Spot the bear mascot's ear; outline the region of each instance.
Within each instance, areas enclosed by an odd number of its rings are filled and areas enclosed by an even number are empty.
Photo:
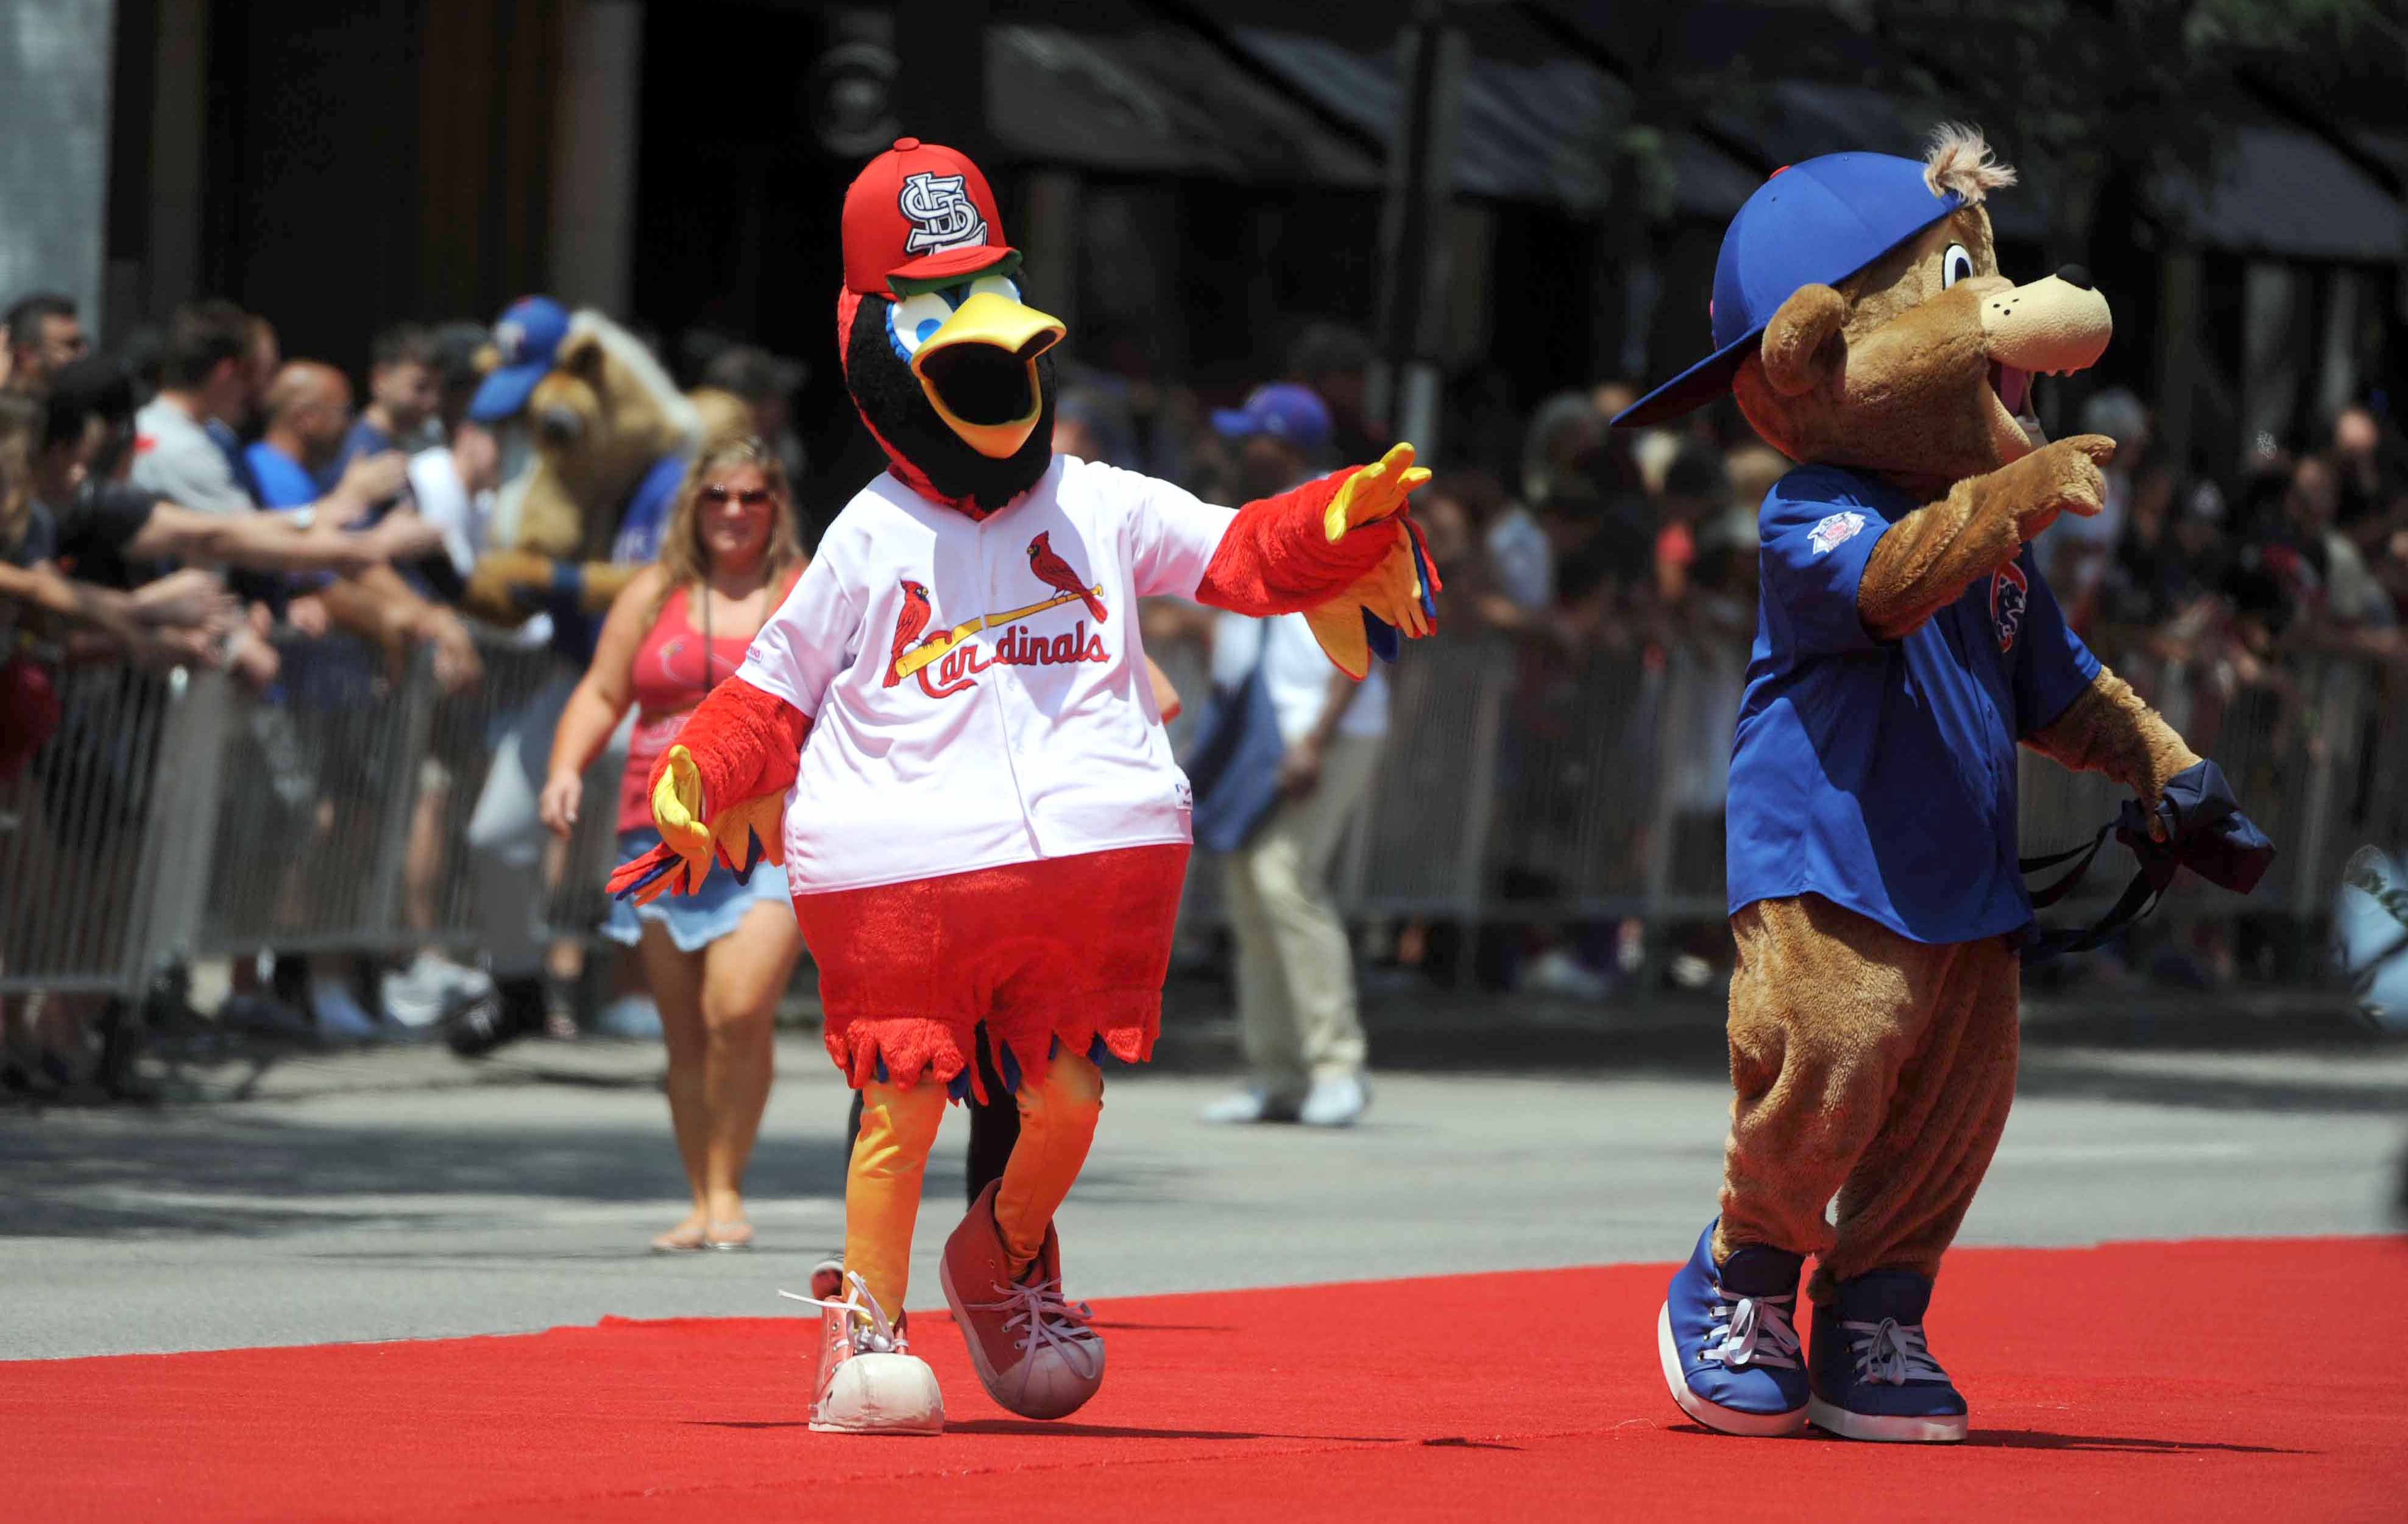
[[[1844,370],[1847,349],[1842,333],[1847,311],[1845,299],[1829,285],[1811,284],[1799,288],[1781,305],[1765,329],[1759,348],[1766,379],[1777,393],[1789,397],[1803,396]]]

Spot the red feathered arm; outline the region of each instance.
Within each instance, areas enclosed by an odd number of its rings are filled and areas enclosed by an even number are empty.
[[[760,861],[782,863],[778,819],[784,792],[793,785],[810,722],[796,707],[738,678],[730,678],[707,695],[654,765],[646,783],[652,817],[664,838],[659,846],[614,869],[606,886],[613,895],[641,904],[664,893],[693,894],[700,888],[714,860],[744,882]],[[689,768],[669,786],[664,780],[681,761]]]
[[[713,815],[741,802],[770,793],[782,794],[794,782],[811,719],[791,704],[738,677],[729,677],[710,691],[681,728],[672,745],[684,747],[693,759],[703,786],[704,809]],[[666,748],[647,781],[647,797],[656,789],[668,764]]]
[[[1332,542],[1326,538],[1323,517],[1339,490],[1357,468],[1347,468],[1272,497],[1252,501],[1237,511],[1194,594],[1198,603],[1249,616],[1268,617],[1304,610],[1334,597],[1377,568],[1398,543],[1388,520],[1361,525]]]

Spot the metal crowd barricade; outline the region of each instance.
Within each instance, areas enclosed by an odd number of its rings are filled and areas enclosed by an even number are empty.
[[[483,937],[469,825],[499,758],[525,770],[523,805],[533,807],[553,709],[577,673],[547,650],[486,640],[482,681],[458,695],[441,692],[423,651],[403,673],[337,637],[291,648],[277,688],[253,695],[214,671],[148,674],[113,666],[70,670],[62,680],[61,731],[0,793],[0,995],[38,990],[134,994],[168,961],[279,949],[401,953],[440,944],[473,951]],[[1722,914],[1722,801],[1742,657],[1702,638],[1569,656],[1542,643],[1453,634],[1409,648],[1392,674],[1390,736],[1374,793],[1339,866],[1340,897],[1357,916],[1538,922],[1718,919]],[[2224,661],[2175,661],[2104,639],[2101,651],[2203,754],[2214,757],[2282,856],[2249,900],[2185,883],[2159,913],[2172,920],[2262,914],[2311,924],[2329,911],[2339,865],[2362,840],[2396,846],[2408,823],[2408,706],[2390,700],[2402,674],[2354,656],[2300,656],[2246,675]],[[590,772],[579,832],[487,891],[538,898],[551,935],[589,937],[607,908],[602,887],[615,848],[615,753]],[[2079,844],[2116,813],[2124,791],[2026,752],[2021,772],[2023,848],[2032,853]],[[1185,700],[1172,736],[1182,747],[1211,695],[1201,650],[1177,644],[1154,652]],[[2113,899],[2129,875],[2114,847],[2053,918],[2074,920]],[[1198,853],[1183,918],[1189,934],[1220,924],[1219,864]],[[523,755],[504,743],[514,726],[529,739]]]
[[[2187,878],[2178,880],[2156,914],[2175,920],[2267,915],[2311,922],[2330,912],[2342,863],[2361,842],[2397,843],[2403,741],[2408,739],[2385,694],[2397,677],[2371,660],[2346,655],[2299,655],[2245,681],[2234,665],[2219,660],[2170,661],[2137,648],[2116,651],[2102,638],[2107,662],[2166,717],[2196,752],[2217,762],[2244,809],[2278,847],[2277,861],[2254,893],[2244,900]],[[2072,774],[2028,751],[2021,765],[2021,842],[2026,853],[2054,850],[2083,843],[2114,817],[2128,793],[2102,776]],[[2129,877],[2129,857],[2111,843],[2094,870],[2056,916],[2072,919],[2114,899]]]
[[[176,853],[176,793],[159,787],[164,762],[195,743],[193,722],[208,715],[182,679],[114,666],[69,670],[59,681],[61,728],[13,780],[0,788],[0,995],[35,991],[123,993],[137,989],[146,976],[162,887],[192,870],[188,853]]]
[[[1347,902],[1361,910],[1396,915],[1451,914],[1475,919],[1489,891],[1479,866],[1486,861],[1496,813],[1499,742],[1511,684],[1512,648],[1503,642],[1471,640],[1414,647],[1412,661],[1392,669],[1391,736],[1410,736],[1411,745],[1391,745],[1383,754],[1372,802],[1342,863],[1341,885]]]
[[[1340,900],[1357,917],[1536,922],[1719,920],[1725,913],[1723,806],[1729,741],[1743,677],[1744,652],[1683,634],[1665,647],[1600,649],[1572,660],[1544,644],[1452,634],[1410,648],[1394,669],[1389,738],[1377,786],[1337,874]],[[2167,662],[2141,644],[2101,637],[2100,653],[2201,752],[2219,762],[2246,809],[2281,849],[2274,870],[2248,899],[2181,880],[2157,914],[2169,922],[2262,915],[2311,924],[2329,912],[2340,865],[2361,841],[2396,844],[2408,830],[2408,706],[2386,700],[2403,676],[2355,655],[2297,655],[2247,679],[2223,661]],[[2022,847],[2029,855],[2082,844],[2115,817],[2127,791],[2102,776],[2073,774],[2027,749],[2020,760]],[[2049,916],[2073,921],[2104,908],[2129,879],[2128,855],[2111,844],[2080,889]],[[1220,924],[1217,867],[1200,853],[1184,914],[1191,929]]]
[[[506,724],[576,674],[551,652],[482,640],[483,679],[457,695],[441,693],[423,650],[402,674],[387,672],[380,655],[343,636],[281,645],[280,677],[266,693],[247,692],[218,671],[185,670],[161,675],[111,666],[71,669],[63,678],[61,731],[0,793],[0,991],[137,992],[159,968],[177,959],[247,955],[263,949],[401,952],[437,944],[473,948],[481,937],[466,833]],[[589,936],[607,907],[602,884],[612,858],[617,776],[607,755],[589,776],[580,828],[570,843],[547,847],[525,889],[542,897],[545,924],[560,937]]]

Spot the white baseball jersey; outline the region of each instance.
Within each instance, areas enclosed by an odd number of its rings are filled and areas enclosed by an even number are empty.
[[[1234,514],[1153,477],[1060,455],[1025,497],[982,521],[924,499],[884,473],[856,495],[832,523],[809,568],[752,643],[739,677],[794,705],[813,720],[785,811],[783,845],[790,888],[798,894],[882,885],[1037,860],[1190,840],[1191,790],[1171,756],[1144,665],[1134,600],[1161,593],[1192,597]]]

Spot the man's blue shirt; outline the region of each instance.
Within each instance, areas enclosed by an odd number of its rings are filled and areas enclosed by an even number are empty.
[[[1863,628],[1856,601],[1866,564],[1884,532],[1918,506],[1881,481],[1839,467],[1801,466],[1775,485],[1760,511],[1760,619],[1734,741],[1727,820],[1730,910],[1765,899],[1814,893],[1919,942],[1950,943],[2016,932],[2033,918],[2017,863],[2017,742],[2056,719],[2097,677],[2100,662],[2067,627],[2028,548],[1899,641],[1879,642]]]
[[[398,447],[394,437],[365,415],[354,420],[326,470],[326,479],[329,486],[340,480],[343,474],[355,459],[377,455]]]
[[[242,455],[257,501],[263,508],[283,510],[302,508],[318,501],[323,493],[318,482],[308,469],[263,439],[249,446]]]
[[[354,642],[308,642],[287,649],[279,686],[305,708],[341,708],[368,702],[373,697],[375,671],[372,656]],[[310,471],[263,439],[249,445],[242,457],[258,502],[265,510],[280,511],[302,508],[321,500],[323,491]],[[288,574],[287,589],[296,595],[324,588],[336,579],[329,573]]]

